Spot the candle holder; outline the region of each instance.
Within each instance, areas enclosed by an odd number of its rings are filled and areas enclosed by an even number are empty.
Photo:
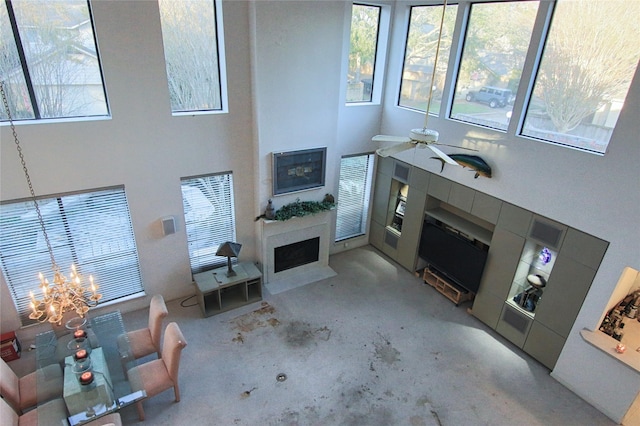
[[[92,350],[89,340],[86,338],[78,338],[74,339],[67,343],[67,347],[70,353],[75,356],[76,353],[81,350],[85,350],[89,356]]]
[[[81,329],[86,325],[87,319],[83,317],[75,317],[66,321],[65,326],[67,329],[75,331]]]
[[[93,372],[90,357],[84,358],[75,362],[72,368],[72,372],[76,375],[77,379],[81,386],[81,391],[86,391],[91,389],[95,386],[94,379],[95,377]]]
[[[80,375],[79,380],[81,385],[89,385],[94,382],[94,377],[93,372],[90,370],[85,372]]]
[[[87,334],[85,330],[81,329],[80,329],[73,331],[73,335],[74,339],[85,339],[87,338]]]

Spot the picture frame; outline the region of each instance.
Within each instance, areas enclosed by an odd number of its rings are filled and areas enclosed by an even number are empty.
[[[273,196],[278,195],[321,187],[325,186],[326,152],[326,147],[308,149],[284,152],[272,152],[273,180]]]

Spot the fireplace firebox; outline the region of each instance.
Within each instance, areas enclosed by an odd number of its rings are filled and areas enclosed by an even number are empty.
[[[275,273],[290,269],[310,263],[319,261],[319,257],[320,237],[313,238],[274,248],[274,264]]]

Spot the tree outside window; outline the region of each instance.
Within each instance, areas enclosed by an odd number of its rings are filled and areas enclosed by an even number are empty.
[[[219,37],[217,31],[218,7],[220,3],[213,0],[191,0],[187,1],[159,0],[165,59],[172,112],[219,110],[223,108],[222,102],[219,53]]]
[[[15,0],[0,4],[0,79],[4,82],[13,119],[65,118],[108,115],[108,109],[88,1],[70,0],[53,1],[43,0]],[[9,120],[3,108],[0,114],[1,120]]]
[[[598,153],[605,153],[612,133],[623,105],[640,57],[640,27],[637,22],[640,15],[640,1],[600,1],[586,0],[562,1],[557,3],[531,99],[528,106],[522,135]]]
[[[350,35],[350,45],[347,94],[347,103],[354,102],[371,102],[377,46],[380,17],[380,7],[354,4],[352,8],[352,17]]]

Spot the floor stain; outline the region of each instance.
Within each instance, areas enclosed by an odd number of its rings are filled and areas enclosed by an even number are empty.
[[[241,394],[241,398],[247,398],[251,395],[251,391],[252,392],[258,388],[255,387],[251,389],[243,392]]]
[[[235,342],[239,341],[240,343],[244,342],[244,338],[239,339],[237,338],[242,336],[241,333],[249,333],[259,328],[263,328],[268,326],[275,327],[280,326],[280,321],[271,315],[275,315],[276,309],[267,302],[262,302],[261,308],[234,318],[229,321],[233,328],[239,331],[238,336],[232,340]],[[272,316],[270,318],[263,318],[266,316]]]
[[[399,359],[400,352],[392,346],[390,341],[386,337],[379,333],[378,334],[382,341],[383,342],[374,342],[375,350],[375,354],[377,358],[390,365],[400,360]]]
[[[431,413],[434,418],[439,426],[442,426],[442,423],[437,412],[433,410],[431,410]]]
[[[304,347],[312,345],[316,343],[316,339],[326,341],[330,340],[331,330],[326,327],[314,328],[308,323],[299,321],[293,321],[286,325],[282,331],[284,339],[289,346],[294,347]]]

